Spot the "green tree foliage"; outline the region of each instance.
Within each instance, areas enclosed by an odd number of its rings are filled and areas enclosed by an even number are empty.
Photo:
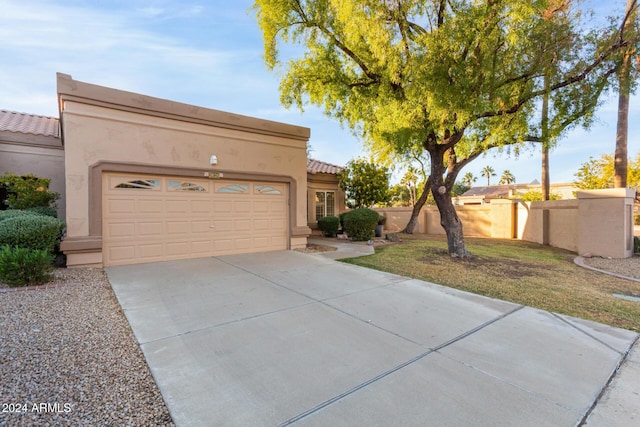
[[[451,193],[452,196],[455,197],[462,195],[470,189],[470,187],[460,182],[456,182],[453,187]]]
[[[412,206],[412,196],[407,186],[399,183],[392,186],[389,191],[389,205],[395,207],[408,207]]]
[[[583,163],[575,175],[574,185],[580,189],[601,189],[613,187],[614,163],[613,155],[607,154],[603,154],[600,158],[596,159],[590,156],[589,161]]]
[[[523,200],[525,202],[544,201],[542,192],[537,190],[530,190],[525,193],[521,195],[517,195],[512,198]],[[550,192],[548,200],[559,200],[561,196],[551,193]]]
[[[579,189],[585,190],[592,189],[600,189],[613,188],[615,185],[614,179],[615,171],[615,160],[613,154],[603,154],[598,158],[590,157],[588,161],[582,164],[578,171],[574,174],[575,180],[573,184]],[[640,189],[640,152],[635,159],[628,163],[628,168],[627,187]]]
[[[302,109],[308,103],[322,107],[328,115],[349,126],[371,146],[398,153],[428,152],[430,160],[429,186],[439,210],[451,256],[467,257],[461,224],[451,200],[451,190],[462,168],[491,148],[520,145],[540,129],[539,113],[542,96],[549,93],[555,113],[550,116],[545,135],[551,140],[566,128],[565,123],[569,118],[590,116],[596,106],[595,102],[615,71],[617,54],[631,43],[620,33],[623,26],[595,29],[590,35],[582,32],[577,7],[570,8],[568,0],[523,1],[519,0],[351,0],[254,0],[257,19],[263,32],[266,64],[271,70],[279,65],[279,49],[282,43],[302,44],[302,53],[286,62],[280,87],[282,101],[287,106],[296,105]],[[558,50],[556,40],[570,40],[572,49]],[[563,14],[563,20],[550,18],[559,13]]]
[[[6,203],[10,209],[24,209],[40,207],[50,207],[55,209],[55,202],[61,196],[57,193],[48,191],[50,179],[40,178],[32,174],[20,176],[9,173],[6,173],[0,177],[0,183],[6,187],[8,195]]]
[[[345,191],[347,199],[347,205],[351,208],[357,208],[370,207],[376,204],[385,204],[390,200],[389,187],[389,170],[385,167],[380,167],[371,162],[361,159],[355,159],[350,161],[339,175],[341,189]]]
[[[514,175],[508,170],[505,170],[501,176],[499,183],[500,185],[509,184],[515,183],[516,180]]]

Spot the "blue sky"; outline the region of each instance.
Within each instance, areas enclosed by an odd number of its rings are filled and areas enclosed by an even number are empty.
[[[296,109],[286,110],[279,102],[279,77],[277,73],[267,71],[262,58],[262,38],[254,16],[250,9],[252,0],[138,0],[80,1],[0,0],[0,59],[0,108],[29,113],[57,116],[55,72],[64,72],[78,80],[210,108],[294,124],[311,128],[312,157],[335,164],[344,164],[351,158],[366,154],[360,140],[316,108],[308,107],[303,114]],[[613,96],[598,112],[598,120],[588,132],[578,128],[558,143],[550,156],[552,182],[570,182],[582,163],[605,152],[614,152],[617,96]],[[462,171],[479,176],[482,168],[490,164],[499,175],[507,168],[514,174],[518,184],[540,179],[540,157],[537,147],[522,153],[517,160],[504,154],[490,153],[474,161]],[[640,98],[634,95],[631,106],[629,148],[630,158],[640,151]],[[590,0],[597,8],[597,17],[605,16],[614,7],[619,10],[624,8],[625,0]]]

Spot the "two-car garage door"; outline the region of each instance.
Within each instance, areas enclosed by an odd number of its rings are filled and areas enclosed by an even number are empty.
[[[103,263],[107,266],[262,251],[288,249],[288,186],[282,183],[243,181],[106,173],[103,176]]]

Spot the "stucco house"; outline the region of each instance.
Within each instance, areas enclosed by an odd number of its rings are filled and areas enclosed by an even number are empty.
[[[340,189],[338,174],[342,171],[342,167],[313,159],[308,159],[307,164],[307,198],[308,225],[313,231],[318,230],[317,222],[320,218],[328,216],[336,216],[340,213],[346,211],[345,201],[346,199],[344,191]]]
[[[57,80],[60,119],[7,112],[0,116],[0,123],[11,113],[29,125],[0,128],[1,170],[21,174],[31,173],[52,179],[51,189],[62,194],[60,215],[67,222],[67,235],[61,245],[69,266],[105,266],[304,247],[317,216],[339,211],[344,204],[337,182],[339,167],[314,160],[307,161],[306,149],[311,130],[307,128],[214,110],[81,82],[59,72]],[[35,166],[35,155],[57,159],[50,168]],[[23,156],[13,162],[4,161],[4,151]],[[50,126],[42,131],[43,122]]]

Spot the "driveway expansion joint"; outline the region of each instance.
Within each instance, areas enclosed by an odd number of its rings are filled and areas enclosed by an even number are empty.
[[[278,427],[284,427],[295,423],[341,400],[394,373],[423,359],[433,353],[438,353],[440,350],[468,337],[481,330],[517,312],[526,307],[521,305],[511,310],[502,314],[454,338],[424,352],[356,386],[301,413],[279,424]]]
[[[609,344],[579,327],[579,326],[574,324],[574,323],[569,321],[560,315],[556,313],[550,312],[552,316],[553,316],[559,320],[577,330],[585,335],[615,352],[622,356],[626,354],[618,350],[613,347]],[[630,349],[627,349],[627,354]]]
[[[172,335],[143,342],[139,342],[141,346],[147,344],[159,342],[169,339],[188,335],[190,334],[212,329],[249,320],[251,320],[275,314],[297,309],[309,305],[315,304],[315,301],[305,303],[287,307],[280,309],[253,315],[225,322],[210,325],[200,328],[190,330]]]
[[[623,354],[615,368],[605,383],[587,411],[585,413],[581,420],[577,425],[579,427],[583,426],[587,423],[590,416],[597,406],[611,384],[618,374],[622,366],[626,363],[629,356],[634,347],[640,340],[640,334],[635,336],[635,338],[625,353]]]

